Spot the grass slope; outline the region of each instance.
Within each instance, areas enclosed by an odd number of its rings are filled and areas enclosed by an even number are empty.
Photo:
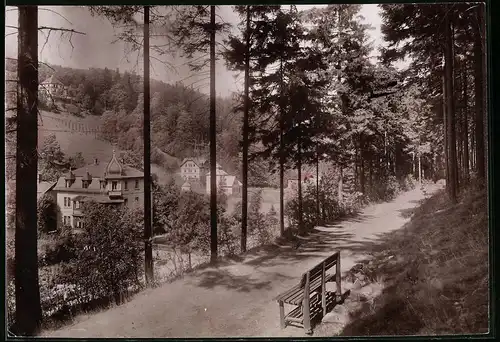
[[[100,117],[92,115],[76,115],[66,112],[57,113],[45,111],[41,111],[39,119],[39,128],[38,143],[40,147],[43,143],[44,139],[48,136],[54,134],[64,154],[69,157],[81,152],[86,162],[91,164],[96,157],[98,160],[106,162],[110,160],[113,149],[113,145],[107,141],[99,138],[97,133],[100,125]],[[158,175],[160,182],[165,183],[173,176],[169,171],[158,165],[152,163],[152,172]],[[161,153],[169,165],[180,165],[180,160],[164,152]]]
[[[43,143],[44,139],[53,133],[66,156],[72,156],[79,152],[81,152],[86,162],[91,163],[96,158],[101,161],[108,161],[112,154],[113,146],[108,142],[97,137],[95,131],[99,129],[99,117],[95,116],[78,116],[63,112],[57,113],[42,111],[39,120],[39,128],[38,143],[40,147]]]
[[[402,230],[387,235],[383,244],[378,246],[373,258],[363,262],[362,273],[372,280],[386,285],[384,290],[379,296],[367,300],[351,313],[350,322],[344,328],[341,334],[345,336],[362,335],[417,335],[486,333],[488,329],[488,230],[486,189],[477,186],[464,190],[458,204],[452,205],[443,191],[424,201],[422,205],[413,212],[402,213],[413,216],[411,220]]]

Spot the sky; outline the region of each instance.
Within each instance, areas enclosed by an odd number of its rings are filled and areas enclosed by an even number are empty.
[[[39,6],[39,26],[47,26],[73,29],[85,33],[85,35],[77,34],[69,35],[54,31],[48,35],[48,30],[39,32],[39,58],[42,62],[74,68],[88,69],[92,67],[118,69],[122,72],[126,70],[142,73],[142,57],[135,54],[126,53],[129,48],[122,42],[115,42],[117,31],[106,18],[92,17],[86,7]],[[151,65],[151,78],[170,83],[181,81],[188,85],[192,85],[201,91],[207,93],[209,84],[206,75],[193,74],[185,64],[186,60],[178,56],[160,56],[152,54],[152,56],[175,67],[174,69],[153,59]],[[221,60],[216,63],[216,90],[219,96],[228,96],[233,92],[242,88],[243,76],[226,69],[225,62]],[[371,4],[362,6],[360,13],[364,18],[364,22],[369,24],[374,28],[368,31],[374,46],[372,56],[377,55],[377,47],[384,43],[380,31],[381,19],[377,5]],[[17,11],[15,7],[6,7],[6,57],[17,57],[17,36],[14,29],[7,27],[8,25],[17,26]],[[239,19],[229,6],[220,6],[220,15],[227,23],[237,24]],[[297,5],[298,9],[302,10],[327,5]],[[152,38],[151,45],[156,42]]]

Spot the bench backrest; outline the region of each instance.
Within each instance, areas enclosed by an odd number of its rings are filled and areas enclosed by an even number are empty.
[[[318,278],[324,276],[323,271],[327,272],[326,271],[336,265],[339,258],[339,252],[337,252],[332,255],[315,266],[303,274],[301,280],[300,286],[303,287],[306,285],[307,279],[308,274],[309,276],[309,282],[312,282]]]

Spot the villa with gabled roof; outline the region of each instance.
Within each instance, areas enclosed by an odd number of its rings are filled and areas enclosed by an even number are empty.
[[[83,202],[91,200],[101,203],[113,205],[125,205],[131,208],[143,206],[144,196],[144,176],[143,172],[120,162],[114,151],[111,160],[107,163],[100,163],[97,159],[91,164],[75,170],[71,170],[66,174],[58,179],[57,183],[51,191],[55,193],[55,197],[60,209],[62,218],[59,221],[74,228],[79,228],[82,226],[81,217],[82,217],[81,206]]]

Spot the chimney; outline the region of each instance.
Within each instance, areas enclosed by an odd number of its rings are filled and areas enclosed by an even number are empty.
[[[94,158],[94,164],[96,165],[100,164],[99,163],[97,158]]]

